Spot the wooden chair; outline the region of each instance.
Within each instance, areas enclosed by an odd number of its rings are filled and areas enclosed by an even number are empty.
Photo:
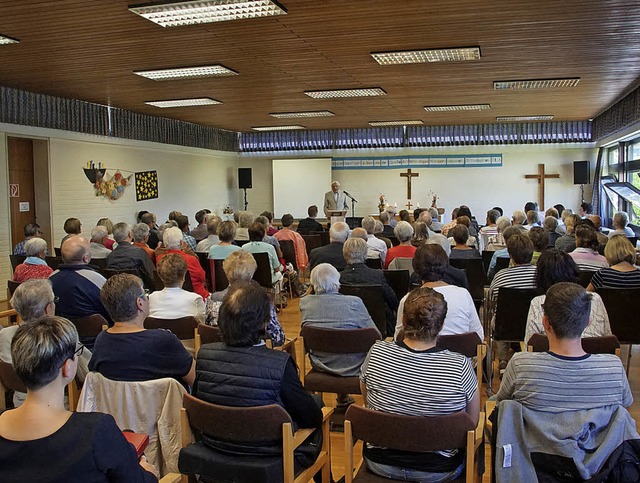
[[[409,292],[409,287],[410,275],[408,270],[383,270],[385,277],[387,282],[394,291],[399,301]]]
[[[62,255],[61,247],[54,247],[54,252],[56,257],[61,257]]]
[[[103,276],[107,279],[108,279],[117,274],[124,273],[134,275],[140,277],[140,274],[138,270],[134,268],[128,269],[116,269],[104,268],[102,272]]]
[[[327,231],[311,231],[310,234],[313,235],[320,236],[321,246],[324,246],[330,244],[330,233]]]
[[[205,344],[217,342],[223,342],[223,338],[220,329],[216,326],[212,326],[204,324],[199,324],[196,328],[194,333],[195,337],[194,350],[194,355],[198,356],[197,355],[199,351],[201,346]]]
[[[386,337],[389,332],[387,325],[386,312],[382,289],[381,285],[341,285],[339,290],[341,294],[356,296],[362,300],[370,316],[383,337]]]
[[[296,272],[298,271],[296,258],[294,246],[293,241],[289,240],[279,240],[280,246],[284,259],[287,264],[291,263],[291,264]],[[291,300],[293,298],[293,294],[292,281],[287,272],[283,273],[284,280],[288,281],[289,291],[289,296]]]
[[[459,353],[469,358],[476,357],[476,371],[478,382],[478,392],[481,389],[483,373],[483,366],[487,351],[487,346],[480,338],[476,332],[468,332],[468,333],[449,335],[439,335],[435,343],[437,347]]]
[[[481,257],[476,259],[450,259],[450,263],[453,267],[465,270],[470,289],[470,293],[477,307],[482,303],[484,296],[484,288],[487,283],[486,272],[484,269]]]
[[[64,263],[61,256],[54,256],[56,257],[49,256],[45,256],[45,261],[50,268],[54,271],[58,269],[59,265],[63,264]]]
[[[217,259],[212,261],[213,265],[212,275],[213,285],[212,291],[223,291],[229,286],[229,282],[223,269],[223,264],[224,260]]]
[[[145,319],[144,326],[147,329],[155,329],[160,328],[169,330],[181,340],[186,340],[193,339],[195,331],[198,326],[198,322],[196,318],[192,316],[187,316],[174,319],[164,319],[152,317],[148,317]]]
[[[311,251],[316,248],[323,246],[321,236],[319,235],[315,235],[309,234],[311,235],[301,235],[305,242],[308,255],[310,255]]]
[[[95,338],[101,332],[107,328],[109,322],[100,314],[93,314],[87,316],[70,319],[72,323],[76,326],[77,331],[80,338],[87,338],[91,337]]]
[[[372,328],[358,329],[328,329],[305,325],[301,328],[300,337],[304,350],[304,354],[314,351],[340,354],[367,353],[376,341],[381,339],[377,330]],[[310,391],[321,393],[326,392],[348,394],[360,394],[360,381],[358,376],[338,376],[312,369],[307,374],[306,367],[306,358],[303,356],[301,374],[305,388]]]
[[[7,281],[7,286],[10,298],[11,297],[12,297],[15,291],[21,283],[10,279],[8,280]]]
[[[577,283],[582,286],[582,287],[587,288],[590,283],[592,278],[595,273],[595,271],[579,271]]]
[[[208,258],[208,253],[196,252],[196,256],[197,256],[201,266],[205,273],[205,280],[208,287],[211,292],[211,265]]]
[[[413,264],[412,266],[413,259],[404,257],[395,257],[391,262],[388,268],[394,270],[408,270],[410,277],[414,273]]]
[[[610,336],[594,337],[581,338],[582,347],[584,351],[590,354],[612,354],[620,357],[620,343],[615,335]],[[527,352],[545,352],[549,350],[549,342],[547,336],[544,334],[533,334],[527,342]]]
[[[640,300],[640,289],[626,289],[600,288],[595,291],[601,296],[609,317],[612,333],[617,337],[621,344],[629,345],[629,348],[626,367],[628,375],[632,346],[636,344],[640,344],[640,312],[633,305],[634,301]]]
[[[434,417],[401,415],[372,410],[352,404],[346,412],[344,428],[345,448],[345,482],[382,483],[391,480],[376,475],[369,471],[362,461],[354,465],[353,445],[358,439],[373,445],[402,451],[421,452],[447,450],[458,448],[466,451],[465,470],[462,476],[454,481],[481,482],[483,436],[485,416],[481,411],[477,427],[467,413],[463,412]]]
[[[163,281],[158,274],[157,270],[153,270],[153,274],[155,290],[164,290],[165,286]],[[189,272],[187,271],[185,274],[185,279],[182,288],[184,290],[192,292],[194,291],[193,286],[192,280]]]
[[[379,257],[377,258],[367,258],[365,261],[365,265],[370,268],[375,269],[379,269],[380,271],[383,267],[382,261]]]
[[[186,394],[183,400],[184,407],[181,411],[181,419],[183,440],[179,458],[179,467],[182,474],[193,477],[197,474],[205,480],[210,481],[223,474],[229,481],[281,481],[285,483],[308,483],[317,472],[321,471],[323,482],[328,483],[330,479],[330,452],[329,417],[334,410],[323,407],[323,421],[321,429],[323,434],[322,448],[315,462],[308,468],[295,473],[294,452],[312,433],[314,429],[300,429],[294,433],[292,421],[288,413],[280,406],[275,404],[256,407],[231,407],[212,404]],[[270,456],[258,455],[254,458],[250,455],[237,456],[216,451],[202,443],[202,435],[230,444],[240,444],[244,446],[281,445],[281,453]],[[196,437],[196,443],[192,444],[190,440],[183,437],[189,428]]]
[[[12,272],[13,270],[14,272],[17,265],[24,263],[26,259],[26,255],[9,255],[12,268]]]
[[[272,299],[275,306],[276,300],[276,289],[272,280],[272,276],[273,270],[269,256],[267,253],[252,253],[253,256],[257,264],[257,268],[252,278],[273,295]],[[283,307],[282,299],[281,297],[280,311]]]

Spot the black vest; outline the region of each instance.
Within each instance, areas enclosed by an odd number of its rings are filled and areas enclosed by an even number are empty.
[[[239,347],[228,347],[221,343],[204,344],[198,353],[196,367],[196,380],[194,386],[193,394],[200,399],[215,404],[227,406],[261,406],[271,404],[276,404],[284,406],[280,396],[285,367],[290,356],[284,352],[269,349],[265,346]]]

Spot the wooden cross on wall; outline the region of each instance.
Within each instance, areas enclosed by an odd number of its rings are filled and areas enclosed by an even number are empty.
[[[545,201],[544,197],[545,193],[545,179],[556,179],[560,178],[560,174],[545,174],[545,164],[538,164],[538,174],[530,174],[524,175],[526,179],[538,179],[538,189],[539,209],[543,212],[545,209]]]
[[[400,173],[400,176],[403,177],[407,178],[407,198],[409,201],[412,197],[411,188],[412,181],[412,177],[419,177],[419,173],[412,173],[411,169],[409,168],[406,173]]]

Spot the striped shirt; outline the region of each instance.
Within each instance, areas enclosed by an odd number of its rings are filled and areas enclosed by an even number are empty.
[[[509,267],[498,272],[495,276],[491,283],[489,297],[491,301],[495,303],[497,301],[499,289],[502,287],[508,288],[527,289],[536,288],[536,265],[516,265],[518,266]]]
[[[591,283],[595,289],[604,287],[611,288],[640,288],[640,270],[637,269],[632,271],[626,272],[619,271],[611,268],[604,268],[595,273],[592,278]]]
[[[608,268],[609,266],[607,259],[596,251],[591,249],[578,247],[569,254],[577,265],[580,271],[596,271],[604,268]]]
[[[360,379],[367,387],[366,404],[368,408],[391,413],[414,416],[438,416],[450,414],[465,410],[468,403],[475,395],[477,390],[477,380],[469,359],[462,355],[445,350],[434,348],[423,351],[416,351],[402,343],[378,341],[370,350],[361,368]],[[438,452],[445,456],[454,456],[458,449]]]
[[[617,356],[609,354],[597,354],[578,357],[566,357],[547,352],[535,353],[525,352],[515,354],[509,363],[496,398],[497,402],[508,399],[517,401],[529,409],[550,412],[584,410],[613,405],[628,407],[633,403],[633,398],[622,363]]]

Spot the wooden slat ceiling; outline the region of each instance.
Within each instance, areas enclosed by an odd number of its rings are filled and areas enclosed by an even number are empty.
[[[88,101],[238,131],[250,131],[252,126],[301,124],[310,129],[365,128],[371,120],[419,119],[433,125],[495,122],[496,116],[554,114],[554,120],[583,120],[595,117],[636,83],[640,75],[640,1],[556,0],[522,2],[506,1],[479,2],[470,0],[280,0],[289,13],[284,16],[171,28],[163,28],[127,11],[130,2],[115,0],[0,0],[0,33],[21,40],[17,45],[0,46],[0,85]],[[472,46],[481,46],[482,60],[474,62],[381,66],[372,59],[370,52]],[[239,76],[157,82],[132,74],[136,70],[215,64],[220,63],[238,72]],[[522,91],[494,91],[493,80],[549,78],[581,77],[578,88]],[[322,100],[309,98],[302,91],[381,86],[389,95],[376,98]],[[210,96],[225,103],[213,106],[161,109],[145,105],[143,101]],[[292,120],[271,118],[270,111],[332,110],[336,117]],[[426,113],[422,106],[489,103],[491,110],[478,112]]]

